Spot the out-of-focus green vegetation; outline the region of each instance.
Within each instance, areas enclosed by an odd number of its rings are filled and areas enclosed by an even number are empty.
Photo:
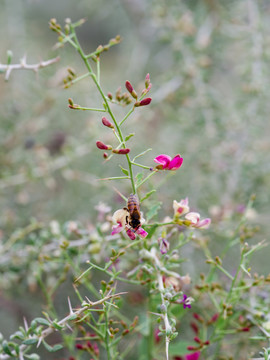
[[[157,175],[153,181],[160,183],[156,198],[165,204],[160,211],[160,218],[171,212],[172,201],[188,196],[195,208],[213,219],[212,234],[216,247],[225,240],[252,194],[256,193],[255,210],[249,213],[250,221],[261,226],[260,238],[264,238],[269,231],[269,188],[270,168],[269,115],[270,5],[268,1],[242,0],[229,1],[193,0],[188,1],[170,0],[113,0],[49,1],[35,0],[21,1],[8,0],[0,2],[0,63],[6,63],[6,50],[13,51],[12,62],[17,63],[25,53],[30,64],[56,56],[59,52],[53,48],[56,40],[48,25],[49,18],[55,17],[61,24],[67,16],[74,21],[86,17],[87,21],[77,32],[85,50],[90,51],[119,33],[124,40],[102,56],[102,87],[113,93],[128,80],[140,87],[146,73],[150,73],[153,86],[151,93],[153,100],[147,111],[138,110],[127,125],[137,134],[130,142],[134,153],[144,150],[147,143],[153,150],[144,157],[148,165],[156,155],[163,153],[173,156],[179,152],[184,159],[184,164],[179,172],[168,176],[166,183]],[[71,98],[82,105],[92,107],[102,103],[87,78],[78,84],[64,90],[63,79],[68,75],[67,68],[71,67],[80,76],[84,70],[75,53],[66,47],[60,53],[61,61],[34,74],[23,70],[13,71],[8,83],[0,73],[0,126],[1,150],[0,155],[1,175],[0,179],[1,207],[0,217],[1,237],[6,238],[18,228],[27,226],[32,218],[45,223],[55,219],[62,223],[68,220],[76,220],[90,227],[97,217],[95,207],[101,200],[114,208],[119,208],[117,193],[112,189],[114,185],[97,179],[120,174],[114,160],[105,164],[94,142],[101,137],[105,142],[114,139],[100,125],[100,114],[69,110],[67,98]],[[254,262],[254,268],[268,259],[267,252]],[[121,192],[130,194],[130,187],[124,183]],[[196,272],[190,263],[187,268],[191,273]],[[196,253],[186,255],[196,258]],[[6,304],[6,293],[2,296]],[[268,272],[267,265],[262,271]],[[233,258],[228,260],[233,266]],[[121,108],[118,113],[121,119]]]

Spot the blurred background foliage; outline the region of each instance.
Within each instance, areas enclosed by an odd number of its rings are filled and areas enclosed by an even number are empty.
[[[71,220],[81,222],[86,228],[95,225],[97,213],[95,206],[102,200],[114,209],[123,206],[112,186],[115,186],[127,196],[131,191],[128,183],[107,183],[97,179],[121,174],[118,165],[120,157],[113,157],[110,162],[104,163],[101,152],[94,146],[97,139],[109,143],[114,141],[110,132],[100,124],[101,114],[70,110],[67,101],[69,97],[82,106],[101,107],[103,103],[88,78],[67,89],[63,88],[63,79],[68,75],[67,68],[71,67],[80,76],[85,70],[76,53],[67,46],[59,51],[52,48],[57,39],[47,25],[52,16],[62,25],[66,17],[74,21],[87,17],[87,21],[77,32],[86,52],[90,52],[116,35],[120,34],[124,41],[101,56],[101,83],[106,92],[115,92],[128,78],[137,90],[142,89],[145,76],[149,72],[153,86],[150,96],[154,99],[149,107],[136,110],[126,125],[126,133],[136,132],[129,144],[134,155],[150,147],[154,150],[143,157],[143,163],[152,166],[154,157],[161,153],[173,156],[179,152],[184,159],[183,167],[173,174],[158,174],[152,181],[153,186],[158,186],[156,200],[163,202],[159,218],[172,214],[172,201],[188,196],[194,210],[199,210],[204,217],[211,216],[213,220],[212,235],[213,248],[218,247],[234,229],[234,223],[239,217],[252,194],[256,193],[255,210],[249,212],[250,221],[260,225],[259,239],[264,238],[269,231],[269,196],[270,144],[269,140],[270,18],[270,5],[268,0],[191,0],[187,1],[171,0],[57,0],[1,0],[0,5],[0,61],[5,64],[7,49],[13,52],[12,62],[16,64],[25,53],[30,64],[60,55],[61,61],[35,74],[27,71],[13,71],[8,83],[0,73],[0,105],[1,171],[0,180],[1,202],[0,222],[2,239],[7,239],[17,228],[27,226],[33,218],[46,224],[55,219],[61,223]],[[267,253],[255,258],[255,267],[269,260]],[[191,273],[197,272],[194,263],[190,262],[187,268]],[[115,108],[115,112],[121,120],[124,109]],[[197,258],[189,249],[188,257]],[[267,272],[267,266],[260,270]]]

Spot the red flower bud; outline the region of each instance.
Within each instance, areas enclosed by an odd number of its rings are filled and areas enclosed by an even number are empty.
[[[96,144],[97,147],[102,150],[111,150],[112,148],[112,146],[111,145],[107,145],[101,142],[102,141],[97,141]]]
[[[199,333],[199,328],[196,323],[192,322],[191,323],[190,325],[192,329],[195,333],[196,334],[198,335]]]
[[[113,98],[113,96],[111,92],[110,91],[107,95],[110,100],[114,99]]]
[[[146,98],[140,101],[135,103],[135,105],[136,107],[145,106],[150,104],[152,100],[151,98]]]
[[[132,96],[133,98],[137,99],[137,94],[133,87],[129,81],[126,81],[125,85],[127,90],[128,90],[128,91]]]
[[[108,157],[108,153],[104,152],[103,157],[105,159],[109,158]]]
[[[113,149],[112,152],[116,154],[127,154],[131,151],[130,150],[129,148],[126,148],[122,149]]]
[[[113,124],[105,117],[103,117],[102,120],[103,125],[110,128],[114,128]]]
[[[201,344],[201,339],[200,341],[199,337],[195,336],[197,337],[194,337],[194,341],[200,344]]]
[[[81,344],[76,344],[75,347],[76,345],[76,349],[81,350],[85,349],[83,348],[85,347]]]
[[[194,312],[193,316],[195,319],[202,323],[204,322],[204,320],[199,314],[195,313]]]

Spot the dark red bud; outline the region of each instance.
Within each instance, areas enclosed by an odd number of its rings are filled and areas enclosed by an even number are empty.
[[[196,334],[198,335],[199,333],[199,328],[196,323],[192,322],[190,325],[192,329],[195,333]]]
[[[128,90],[128,91],[132,96],[133,98],[137,99],[137,94],[133,87],[129,81],[126,81],[125,85],[127,90]]]
[[[133,87],[129,81],[126,81],[125,85],[127,90],[128,90],[128,92],[132,93],[134,89],[133,88]]]
[[[249,332],[250,330],[250,328],[248,327],[244,327],[240,329],[238,329],[238,331],[245,332]]]
[[[131,151],[130,150],[129,148],[124,148],[126,149],[113,149],[112,152],[116,154],[127,154]]]
[[[200,341],[199,337],[195,336],[197,337],[194,337],[194,341],[200,344],[201,344],[201,339]]]
[[[105,117],[103,117],[102,120],[103,125],[110,128],[114,128],[113,124]]]
[[[151,98],[146,98],[140,101],[135,103],[135,105],[136,107],[145,106],[150,104],[152,100]]]
[[[75,347],[76,345],[76,349],[81,350],[85,349],[83,348],[85,347],[81,344],[76,344]]]
[[[129,329],[126,329],[122,332],[122,336],[124,336],[128,334],[129,333]]]
[[[208,340],[203,343],[203,344],[207,346],[210,345],[210,341]]]
[[[187,346],[187,350],[194,351],[192,350],[197,350],[198,348],[194,346]]]
[[[97,141],[96,144],[97,147],[102,150],[110,150],[113,148],[109,145],[107,145],[101,142],[102,141]]]
[[[108,157],[108,153],[104,152],[103,157],[105,159],[109,158]],[[95,335],[94,334],[94,336],[95,336]]]
[[[198,314],[197,313],[193,313],[193,317],[200,322],[204,322],[203,318]]]
[[[107,95],[110,100],[114,99],[113,98],[113,96],[111,92],[110,91]]]
[[[219,314],[217,313],[213,315],[210,321],[210,323],[216,322],[219,316]]]

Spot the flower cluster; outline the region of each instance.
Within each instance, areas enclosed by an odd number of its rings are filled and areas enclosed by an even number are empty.
[[[188,198],[185,198],[178,202],[175,199],[173,203],[174,215],[174,220],[178,223],[184,224],[188,226],[196,228],[205,229],[209,228],[212,219],[208,218],[200,220],[200,214],[196,212],[189,212],[190,209],[188,203]],[[183,215],[185,215],[185,221],[179,218]]]

